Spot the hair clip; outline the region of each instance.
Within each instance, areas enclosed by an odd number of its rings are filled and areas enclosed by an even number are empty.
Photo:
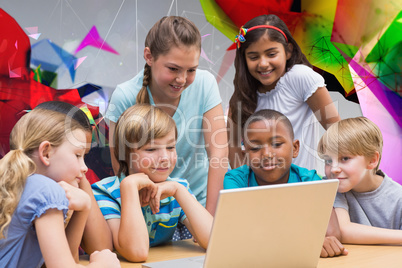
[[[239,34],[237,36],[236,34],[235,41],[236,44],[238,49],[240,48],[240,43],[244,43],[246,40],[244,36],[246,35],[248,29],[243,27],[242,25],[239,30]]]
[[[247,32],[255,29],[262,28],[267,28],[274,29],[278,31],[285,37],[287,43],[288,41],[286,34],[283,31],[278,28],[274,26],[268,25],[259,25],[248,28],[244,28],[242,25],[239,30],[239,34],[235,36],[235,42],[238,50],[240,47],[241,43],[243,43],[246,41],[245,36]]]

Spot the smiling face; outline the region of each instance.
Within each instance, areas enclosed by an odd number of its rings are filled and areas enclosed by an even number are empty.
[[[258,185],[265,185],[287,183],[289,177],[290,167],[292,163],[292,158],[298,157],[299,143],[297,140],[293,141],[290,131],[284,124],[278,120],[261,120],[252,123],[248,126],[246,136],[244,140],[245,149],[249,160],[249,164],[255,175]]]
[[[262,94],[275,88],[277,81],[286,73],[286,61],[291,57],[291,53],[285,51],[284,47],[281,43],[272,41],[269,38],[267,34],[265,34],[257,41],[249,45],[245,51],[245,56],[248,70],[252,76],[262,84],[259,90]]]
[[[154,98],[159,102],[170,103],[178,102],[180,98],[181,93],[194,81],[197,67],[198,67],[200,54],[199,48],[195,46],[172,46],[168,53],[164,55],[160,55],[155,60],[148,48],[145,49],[144,56],[147,63],[151,68],[152,76],[149,87]]]
[[[46,171],[45,175],[51,178],[57,182],[64,181],[78,188],[78,184],[88,170],[87,166],[85,165],[84,158],[87,148],[87,139],[86,134],[83,130],[77,129],[68,134],[66,138],[60,146],[56,147],[51,146],[49,153],[49,164]]]
[[[176,147],[175,149],[176,141],[176,136],[175,129],[172,129],[165,137],[154,139],[149,143],[138,149],[134,149],[130,156],[129,174],[133,174],[142,172],[146,174],[152,181],[156,183],[165,181],[174,169],[177,160]]]
[[[370,162],[371,161],[364,156],[345,154],[336,154],[329,152],[325,152],[323,157],[325,162],[325,173],[328,179],[338,179],[339,183],[338,192],[343,193],[353,190],[357,192],[367,192],[367,179],[373,176],[372,172],[373,166]]]

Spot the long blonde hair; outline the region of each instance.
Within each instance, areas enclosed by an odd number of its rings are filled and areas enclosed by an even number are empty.
[[[66,115],[55,111],[40,109],[34,109],[19,120],[11,131],[10,138],[10,145],[11,151],[6,154],[0,161],[0,238],[4,238],[6,227],[10,224],[12,216],[17,206],[24,188],[27,177],[35,172],[36,166],[32,159],[32,155],[43,141],[49,141],[52,146],[56,147],[62,144],[65,139],[67,132],[79,129],[86,130],[79,123]]]
[[[166,55],[174,45],[177,47],[183,45],[188,47],[195,46],[201,51],[201,36],[199,30],[191,21],[186,18],[177,16],[166,16],[161,19],[151,28],[146,37],[144,46],[149,48],[152,55],[155,60],[161,55]],[[150,103],[147,87],[151,80],[151,68],[146,62],[144,69],[143,85],[136,98],[136,103],[142,104],[143,103]]]
[[[135,104],[126,110],[120,117],[117,123],[114,134],[115,149],[114,152],[115,156],[119,163],[119,170],[116,176],[120,176],[123,174],[127,176],[128,174],[130,163],[130,154],[133,149],[138,149],[149,143],[154,139],[163,138],[173,129],[175,130],[177,139],[177,131],[175,121],[165,112],[160,108],[147,104]]]

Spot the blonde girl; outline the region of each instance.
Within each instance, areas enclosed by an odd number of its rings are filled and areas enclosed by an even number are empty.
[[[113,134],[117,120],[126,109],[137,103],[148,103],[159,107],[173,117],[178,130],[177,149],[178,158],[177,166],[172,173],[172,177],[187,178],[198,201],[205,206],[210,213],[214,214],[219,191],[223,186],[224,175],[227,170],[227,137],[220,96],[216,80],[212,74],[203,70],[197,70],[201,48],[201,37],[200,33],[194,24],[186,18],[175,16],[169,16],[161,19],[152,27],[147,36],[145,42],[144,56],[146,63],[144,69],[132,79],[117,86],[113,94],[105,117],[109,123],[109,137],[113,168],[116,174],[118,170],[117,160],[114,155]]]
[[[90,183],[86,176],[83,176],[79,183],[79,188],[85,191],[91,197],[91,207],[85,227],[81,243],[81,246],[86,253],[90,254],[97,250],[108,249],[112,250],[113,248],[111,233],[109,228],[101,212],[93,195]],[[44,102],[36,106],[35,109],[44,109],[59,112],[67,115],[79,123],[85,130],[87,144],[90,145],[92,141],[92,127],[86,114],[80,109],[72,104],[60,101],[47,101],[49,102]],[[85,155],[89,153],[90,146],[86,147]]]
[[[196,199],[189,188],[189,184],[186,179],[172,177],[171,174],[177,161],[176,146],[177,131],[173,119],[161,109],[147,104],[136,104],[128,109],[122,114],[117,123],[114,137],[116,146],[114,151],[116,159],[119,159],[119,165],[118,176],[106,178],[92,185],[94,195],[111,230],[115,249],[129,261],[138,262],[147,260],[149,248],[172,240],[174,233],[179,222],[185,225],[203,249],[207,247],[212,223],[212,216]]]
[[[281,112],[291,121],[295,134],[295,139],[300,140],[300,149],[299,156],[293,161],[296,165],[310,169],[316,169],[315,152],[317,140],[318,125],[314,122],[314,115],[322,126],[326,129],[333,123],[340,120],[337,110],[330,97],[323,78],[317,73],[313,71],[310,64],[289,31],[284,22],[275,15],[261,15],[247,22],[240,30],[239,34],[236,38],[237,48],[235,62],[234,92],[230,102],[228,126],[229,136],[229,158],[232,169],[243,165],[243,156],[241,148],[241,130],[245,122],[253,113],[262,109],[272,109]]]
[[[62,113],[40,109],[35,109],[22,117],[14,127],[10,135],[10,143],[11,151],[0,160],[0,231],[0,263],[6,267],[40,267],[44,261],[47,267],[81,267],[78,263],[78,250],[84,228],[92,202],[87,194],[78,188],[78,184],[87,170],[83,158],[86,148],[85,130],[79,123]],[[119,263],[115,255],[108,250],[92,253],[89,266],[98,267],[119,267]],[[74,211],[73,216],[64,230],[64,222],[68,210]]]

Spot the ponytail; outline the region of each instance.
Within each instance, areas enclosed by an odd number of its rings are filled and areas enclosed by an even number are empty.
[[[43,141],[47,141],[56,148],[61,145],[66,138],[66,132],[78,129],[86,131],[84,127],[74,119],[67,119],[67,115],[59,112],[38,108],[21,117],[12,130],[10,134],[10,145],[11,151],[6,154],[0,161],[0,239],[5,237],[6,229],[10,223],[14,212],[17,207],[26,182],[27,177],[35,172],[36,168],[36,164],[32,159],[33,154],[37,151],[40,145]]]
[[[144,69],[143,84],[141,89],[138,94],[136,98],[136,103],[139,104],[150,104],[150,100],[147,88],[151,79],[151,67],[147,64],[145,64]]]
[[[0,239],[6,238],[5,231],[11,221],[12,216],[19,202],[27,177],[35,172],[36,166],[34,162],[28,157],[22,149],[16,149],[18,150],[13,150],[6,154],[0,161]]]

